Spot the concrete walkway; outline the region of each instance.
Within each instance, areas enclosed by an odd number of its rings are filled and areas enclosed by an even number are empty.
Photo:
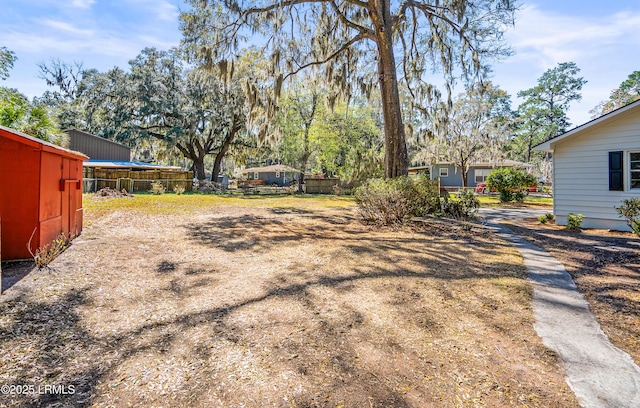
[[[612,345],[589,309],[588,303],[577,290],[574,282],[562,264],[542,249],[530,243],[510,230],[498,224],[499,220],[503,218],[499,211],[483,211],[487,225],[494,228],[498,235],[513,243],[522,255],[534,288],[533,304],[536,322],[535,328],[545,345],[558,353],[567,376],[567,382],[576,395],[583,407],[640,408],[640,369],[628,354]],[[533,215],[523,209],[520,218]],[[510,212],[506,218],[519,218]]]

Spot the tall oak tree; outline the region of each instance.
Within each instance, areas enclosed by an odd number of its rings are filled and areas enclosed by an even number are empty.
[[[277,98],[284,80],[306,68],[321,68],[327,83],[348,97],[356,91],[368,95],[377,84],[382,102],[385,140],[385,176],[390,178],[407,174],[408,160],[399,88],[400,84],[407,87],[416,107],[426,113],[430,112],[427,106],[440,98],[440,91],[424,79],[435,71],[441,71],[449,95],[456,78],[468,79],[484,74],[486,58],[508,53],[501,39],[506,25],[513,23],[514,0],[434,0],[428,1],[406,0],[265,0],[249,1],[227,0],[188,0],[191,9],[181,14],[181,25],[184,35],[183,42],[191,56],[210,66],[235,59],[238,49],[247,46],[250,39],[261,46],[265,56],[271,63],[269,75],[273,82],[273,99],[266,103],[265,115],[267,122],[275,117]]]

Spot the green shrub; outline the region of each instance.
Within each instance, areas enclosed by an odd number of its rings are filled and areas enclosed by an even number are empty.
[[[468,218],[473,216],[480,205],[478,198],[472,191],[461,191],[457,198],[451,199],[448,194],[442,197],[441,206],[441,212],[444,216],[456,218]]]
[[[371,179],[356,189],[354,195],[360,214],[366,222],[378,225],[390,225],[402,223],[414,216],[422,216],[435,211],[439,206],[438,189],[436,184],[427,179],[421,178],[415,181],[407,177],[399,177],[392,179]]]
[[[584,215],[580,214],[569,213],[568,216],[567,225],[567,229],[572,230],[580,230],[583,221]]]
[[[550,221],[554,220],[555,217],[554,216],[552,213],[546,213],[545,216],[548,221]]]
[[[635,198],[625,199],[620,207],[615,207],[620,216],[625,218],[627,224],[632,230],[636,234],[640,237],[640,198],[634,197]]]
[[[156,195],[160,195],[164,193],[165,192],[165,188],[161,181],[155,181],[151,183],[151,193],[155,194]]]
[[[477,210],[480,206],[480,202],[476,194],[471,190],[463,190],[458,196],[459,201],[463,204],[464,215],[468,217],[473,215]]]
[[[542,215],[537,217],[538,221],[542,224],[546,224],[549,220],[548,219],[545,215]]]
[[[525,192],[529,186],[533,186],[537,185],[537,181],[534,175],[518,169],[510,167],[506,168],[501,168],[493,170],[486,178],[486,185],[489,190],[495,190],[500,192],[500,202],[509,202],[514,200],[523,201],[525,196]]]
[[[425,177],[414,179],[405,177],[390,179],[371,179],[356,189],[354,195],[360,214],[366,222],[378,225],[392,225],[406,222],[410,218],[416,216],[423,216],[429,214],[439,214],[450,217],[459,218],[467,218],[472,217],[479,206],[479,201],[473,191],[464,191],[456,198],[451,198],[446,193],[441,199],[437,183]]]

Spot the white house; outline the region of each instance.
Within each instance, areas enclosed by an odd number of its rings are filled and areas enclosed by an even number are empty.
[[[535,147],[535,150],[551,152],[553,160],[554,212],[557,224],[566,225],[569,213],[584,214],[583,227],[622,230],[630,230],[623,219],[619,217],[615,207],[620,206],[623,200],[633,197],[640,197],[640,100],[639,100],[584,124]]]

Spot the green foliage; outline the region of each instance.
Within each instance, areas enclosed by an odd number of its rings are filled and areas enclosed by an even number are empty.
[[[373,108],[362,100],[355,100],[352,106],[338,105],[331,111],[322,106],[315,126],[311,130],[310,138],[316,149],[316,154],[313,167],[319,170],[323,170],[330,175],[334,175],[349,184],[359,185],[367,179],[380,177],[384,175],[383,161],[384,157],[383,149],[384,143],[383,133],[381,129],[382,125],[376,118],[377,114]]]
[[[488,190],[497,190],[500,194],[500,202],[510,202],[516,200],[522,202],[525,196],[524,191],[530,186],[537,185],[537,181],[534,175],[512,167],[504,167],[492,171],[486,178],[486,182]]]
[[[608,100],[600,103],[590,111],[592,118],[596,118],[607,113],[640,99],[640,71],[634,71],[629,75],[627,79],[620,84],[620,86],[612,91]]]
[[[408,177],[399,177],[392,179],[383,179],[379,178],[369,180],[355,190],[355,198],[360,214],[366,222],[378,225],[393,225],[403,223],[413,216],[422,216],[437,211],[439,207],[439,196],[437,185],[429,180],[421,179],[415,181]]]
[[[540,223],[545,224],[553,220],[554,219],[554,215],[550,213],[546,213],[545,215],[538,216],[537,218]]]
[[[46,106],[35,100],[31,103],[28,98],[14,89],[0,87],[0,125],[15,129],[34,137],[53,142],[52,135],[59,133],[58,127],[53,115]]]
[[[355,199],[361,216],[369,223],[379,225],[392,225],[406,222],[410,217],[436,214],[456,218],[471,218],[479,206],[479,200],[472,191],[464,191],[456,198],[452,198],[447,194],[441,198],[439,192],[437,183],[425,177],[414,179],[407,177],[400,177],[393,179],[371,179],[355,190]]]
[[[428,138],[418,155],[420,160],[442,162],[450,162],[461,172],[464,186],[468,185],[467,176],[472,163],[486,161],[492,158],[501,157],[507,142],[513,115],[511,108],[510,96],[506,92],[490,82],[486,81],[471,88],[457,97],[450,112],[440,112],[446,126],[437,127],[443,133],[433,138]]]
[[[518,93],[518,97],[524,98],[524,102],[517,109],[516,134],[510,146],[513,158],[527,162],[531,162],[533,158],[533,147],[566,130],[570,125],[567,114],[571,102],[581,100],[581,88],[587,81],[577,76],[580,70],[574,62],[562,62],[556,67],[545,71],[539,79],[536,86]]]
[[[466,190],[459,193],[457,199],[453,198],[453,199],[447,194],[442,197],[441,206],[441,212],[444,216],[456,218],[468,218],[473,217],[480,205],[480,203],[476,195],[472,191]]]
[[[368,179],[382,177],[384,173],[383,161],[384,155],[383,150],[384,140],[377,112],[369,103],[361,98],[355,97],[350,101],[348,106],[337,101],[332,111],[322,102],[327,99],[326,90],[314,100],[311,89],[301,90],[295,89],[286,89],[283,93],[277,125],[281,131],[281,135],[274,146],[264,146],[265,155],[278,157],[291,166],[311,173],[340,178],[343,185],[356,186]],[[317,103],[315,111],[311,108]],[[313,121],[310,115],[313,112]]]
[[[219,170],[222,159],[233,146],[247,144],[250,138],[246,128],[245,98],[240,81],[247,70],[236,66],[234,78],[223,82],[220,70],[204,70],[191,67],[182,59],[179,50],[164,51],[153,48],[146,48],[134,59],[129,62],[129,72],[116,68],[106,72],[87,70],[57,62],[52,63],[50,67],[41,66],[41,73],[49,85],[57,86],[60,90],[44,95],[43,100],[58,109],[62,127],[75,128],[136,147],[147,148],[152,141],[171,156],[182,155],[193,162],[196,175],[200,180],[205,179],[204,160],[210,155],[216,155],[214,173]]]
[[[582,214],[578,214],[570,213],[568,215],[567,225],[567,229],[574,231],[580,230],[581,228],[584,217]]]
[[[162,182],[158,180],[151,183],[151,188],[150,192],[154,194],[155,195],[160,195],[164,194],[165,190],[165,188]]]
[[[625,199],[622,203],[620,207],[615,207],[617,211],[620,216],[625,218],[627,224],[632,230],[636,234],[640,237],[640,198],[634,197],[633,198]]]
[[[252,39],[246,35],[269,39],[262,46],[263,59],[270,62],[268,82],[273,83],[273,98],[277,101],[284,80],[310,66],[324,71],[313,74],[324,79],[331,90],[330,107],[342,96],[346,99],[358,94],[369,97],[375,87],[379,86],[385,137],[385,177],[394,177],[406,174],[407,154],[396,70],[403,72],[402,81],[415,106],[414,113],[423,115],[427,121],[433,107],[441,98],[441,93],[425,77],[437,71],[442,72],[449,92],[455,80],[481,77],[489,71],[483,59],[510,54],[503,40],[503,32],[513,19],[515,4],[510,1],[482,1],[460,0],[435,3],[428,1],[392,2],[349,1],[345,2],[263,0],[247,2],[230,1],[212,2],[189,0],[191,8],[180,15],[185,50],[191,58],[208,66],[233,59],[238,50]],[[272,120],[273,110],[266,109],[264,121]]]
[[[0,80],[4,80],[9,77],[9,72],[13,66],[16,59],[17,59],[14,52],[10,50],[3,46],[0,49]]]

